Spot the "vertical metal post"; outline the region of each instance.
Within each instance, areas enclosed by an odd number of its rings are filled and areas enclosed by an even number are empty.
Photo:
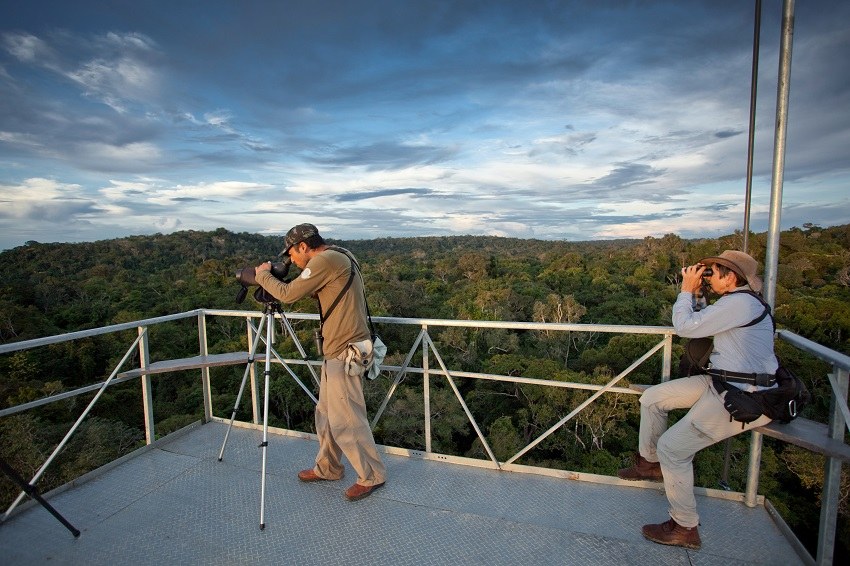
[[[750,229],[750,216],[752,185],[753,159],[757,92],[759,52],[761,17],[761,0],[755,0],[754,31],[751,79],[751,90],[749,124],[748,153],[746,175],[746,188],[742,251],[748,254],[748,245]]]
[[[787,126],[794,19],[794,0],[784,0],[781,28],[781,38],[777,93],[776,116],[771,193],[770,216],[765,263],[764,296],[767,303],[773,307],[775,303],[778,262],[779,241],[781,228],[780,224]],[[760,465],[762,437],[761,433],[753,432],[751,442],[750,457],[745,498],[745,503],[749,506],[755,506],[758,485],[758,477]]]
[[[661,378],[662,382],[669,381],[671,376],[672,344],[672,340],[673,336],[671,332],[665,335],[664,340],[662,368],[662,374]]]
[[[155,428],[153,410],[152,387],[151,375],[144,372],[148,367],[150,362],[148,333],[146,327],[138,327],[138,334],[140,338],[139,345],[140,367],[143,372],[141,377],[142,397],[146,439],[146,444],[151,444],[155,439]]]
[[[425,442],[425,450],[427,454],[432,452],[431,424],[430,419],[430,383],[429,360],[429,345],[430,341],[427,337],[427,325],[423,325],[423,331],[426,339],[422,339],[423,355],[423,390],[424,412]]]
[[[755,507],[757,504],[757,496],[762,448],[762,433],[753,431],[750,445],[748,470],[746,487],[744,503],[749,507]]]
[[[212,415],[210,375],[209,366],[204,365],[201,369],[202,394],[203,398],[204,416],[204,423],[210,422]],[[208,354],[208,346],[206,326],[205,311],[200,311],[198,315],[199,349],[199,355],[204,359]]]
[[[779,243],[781,227],[780,223],[781,217],[783,183],[790,86],[791,62],[794,19],[794,0],[784,0],[778,80],[776,114],[769,225],[765,264],[764,299],[774,307],[777,279]]]
[[[827,457],[825,463],[824,486],[821,498],[821,512],[819,522],[818,539],[816,555],[816,563],[823,565],[833,564],[837,520],[840,497],[841,471],[842,462],[839,458]],[[833,366],[833,373],[830,377],[834,385],[834,392],[830,401],[830,416],[828,428],[828,437],[843,442],[846,422],[837,402],[837,395],[847,400],[850,377],[849,371]]]

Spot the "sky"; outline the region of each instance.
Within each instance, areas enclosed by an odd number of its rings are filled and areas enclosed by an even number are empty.
[[[655,237],[673,233],[686,238],[717,237],[744,228],[755,0],[444,1],[400,0],[180,1],[0,0],[0,250],[37,242],[82,242],[184,230],[216,229],[280,236],[296,223],[314,222],[324,236],[340,240],[447,235],[486,235],[571,241]],[[781,220],[781,227],[850,224],[850,2],[843,0],[797,0],[795,14]],[[773,174],[781,0],[763,0],[750,224],[754,232],[767,231]]]

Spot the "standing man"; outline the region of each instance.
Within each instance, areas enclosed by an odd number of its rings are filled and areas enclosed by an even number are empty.
[[[732,421],[712,380],[720,379],[749,392],[775,386],[775,374],[778,364],[773,351],[774,335],[773,321],[764,304],[751,293],[761,293],[762,283],[757,274],[757,263],[749,254],[728,249],[718,256],[702,259],[698,264],[683,268],[681,291],[673,307],[672,322],[678,335],[688,338],[714,337],[708,373],[664,382],[647,389],[640,398],[641,412],[638,452],[633,467],[619,470],[618,475],[621,479],[663,481],[670,507],[669,512],[671,519],[663,523],[644,525],[642,531],[647,539],[658,543],[698,549],[701,545],[697,527],[699,523],[693,487],[693,457],[699,450],[749,429],[767,425],[771,419],[763,415],[745,427],[741,422]],[[713,304],[695,312],[693,298],[710,266],[712,274],[707,278],[712,290],[721,297]],[[668,429],[667,419],[669,410],[690,408],[685,416]]]
[[[341,457],[344,453],[357,474],[357,481],[344,492],[347,499],[355,501],[368,496],[385,483],[386,469],[378,453],[368,420],[362,386],[363,371],[354,369],[358,365],[345,363],[350,344],[371,340],[368,322],[363,281],[353,255],[341,248],[327,245],[313,224],[299,224],[287,232],[283,251],[302,272],[288,284],[271,275],[271,262],[256,267],[256,283],[283,303],[292,303],[306,296],[315,296],[319,302],[324,361],[322,365],[319,398],[314,415],[319,448],[314,467],[298,473],[300,481],[308,482],[340,480],[345,474]]]

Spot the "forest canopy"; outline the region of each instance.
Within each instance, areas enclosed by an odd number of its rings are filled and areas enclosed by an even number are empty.
[[[711,239],[685,240],[671,233],[660,238],[583,242],[548,241],[479,236],[399,238],[330,242],[351,250],[360,259],[372,315],[414,318],[670,326],[671,306],[679,290],[680,267],[743,245],[741,233]],[[230,232],[222,228],[211,232],[189,231],[76,244],[32,243],[0,253],[0,343],[8,343],[200,309],[260,310],[252,298],[238,306],[235,270],[278,257],[283,237]],[[466,371],[595,384],[604,383],[648,349],[655,337],[577,332],[561,333],[458,329],[435,330],[434,338],[450,367]],[[850,225],[823,228],[808,225],[781,233],[775,304],[776,325],[845,354],[850,354]],[[0,356],[0,409],[17,405],[104,380],[127,346],[117,335],[103,336]],[[547,439],[522,459],[525,464],[613,475],[635,449],[639,416],[635,395],[611,394],[601,398],[578,416],[573,426]],[[512,455],[587,397],[584,391],[464,379],[458,387],[500,460]],[[140,393],[136,383],[110,388],[43,483],[57,486],[144,443]],[[822,458],[792,446],[765,442],[760,487],[795,529],[816,529]],[[60,402],[0,419],[0,455],[25,475],[34,473],[87,404],[88,398]],[[433,451],[478,458],[487,458],[448,385],[435,381],[431,393]],[[154,388],[157,434],[166,434],[204,417],[197,373],[158,376]],[[423,450],[421,378],[404,380],[374,432],[379,443]],[[273,381],[271,394],[272,425],[312,432],[312,404],[299,388],[283,378]],[[776,343],[779,356],[806,381],[815,397],[804,416],[825,422],[831,397],[826,367],[786,345]],[[198,350],[197,330],[189,324],[151,329],[159,359],[179,358]],[[214,320],[207,329],[211,352],[238,351],[248,347],[243,322]],[[215,415],[230,415],[243,371],[232,368],[217,372],[212,392]],[[721,450],[705,450],[695,461],[698,485],[715,485],[723,466]],[[380,329],[391,350],[386,362],[399,365],[412,339],[403,329]],[[745,437],[733,440],[733,489],[743,489],[748,446]],[[373,414],[388,386],[381,377],[366,386],[368,408]],[[660,379],[660,363],[651,361],[628,378],[650,384]],[[845,548],[849,541],[846,477],[838,533]],[[766,234],[749,237],[750,254],[764,265]],[[285,310],[316,313],[315,301],[304,298]],[[0,500],[8,502],[17,494],[11,483],[0,477]],[[309,328],[298,326],[307,344]],[[298,355],[290,343],[285,354]]]

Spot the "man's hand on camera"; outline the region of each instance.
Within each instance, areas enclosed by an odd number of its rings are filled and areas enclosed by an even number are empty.
[[[696,293],[700,288],[702,281],[702,274],[706,267],[705,265],[699,264],[698,264],[682,268],[682,284],[681,288],[683,292]]]
[[[272,266],[271,261],[268,261],[261,264],[255,268],[256,272],[265,271],[270,271]]]

